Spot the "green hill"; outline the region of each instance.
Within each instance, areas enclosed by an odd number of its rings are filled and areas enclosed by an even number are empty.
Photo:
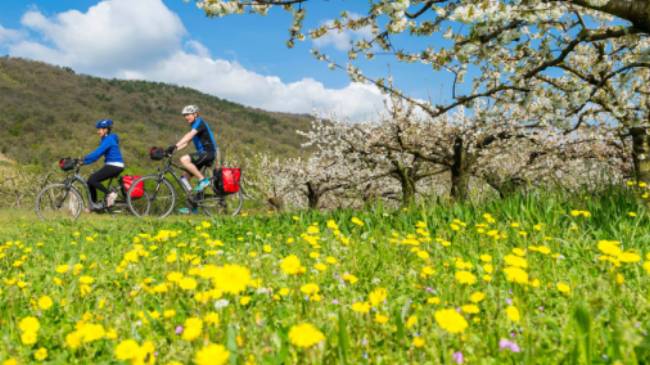
[[[152,145],[166,146],[175,141],[186,132],[188,127],[179,112],[185,104],[197,104],[217,135],[217,141],[227,158],[261,152],[284,156],[298,154],[301,141],[295,130],[309,128],[310,116],[268,112],[240,105],[187,88],[155,82],[111,80],[76,74],[70,69],[53,66],[43,63],[8,57],[0,57],[0,153],[22,164],[49,165],[62,156],[81,156],[97,146],[98,140],[94,126],[96,120],[109,117],[116,122],[115,132],[119,134],[127,163],[132,166],[148,165],[147,149]]]

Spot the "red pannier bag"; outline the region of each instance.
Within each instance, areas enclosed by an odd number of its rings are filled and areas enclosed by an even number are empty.
[[[135,180],[139,179],[142,176],[134,176],[126,175],[121,177],[121,183],[124,195],[126,196],[126,194]],[[135,187],[131,193],[131,198],[136,199],[141,198],[144,194],[144,182],[140,181]]]
[[[219,185],[223,193],[230,194],[239,192],[240,188],[241,168],[222,168],[217,170],[216,176],[220,176],[221,178],[220,184],[217,181],[217,185]]]

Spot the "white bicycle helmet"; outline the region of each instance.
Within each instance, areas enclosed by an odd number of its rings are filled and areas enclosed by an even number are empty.
[[[199,111],[199,107],[195,105],[188,105],[184,107],[182,111],[182,115],[193,114],[198,113]]]

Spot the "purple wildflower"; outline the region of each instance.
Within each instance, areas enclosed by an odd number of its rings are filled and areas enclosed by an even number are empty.
[[[456,364],[463,364],[464,362],[464,357],[462,353],[463,352],[458,351],[456,352],[454,352],[452,356]]]
[[[499,346],[500,350],[504,350],[507,349],[514,353],[518,353],[521,351],[520,348],[516,342],[505,339],[501,339],[499,342]]]

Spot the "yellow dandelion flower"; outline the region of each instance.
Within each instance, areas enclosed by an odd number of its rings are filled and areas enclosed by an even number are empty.
[[[405,323],[405,327],[408,329],[409,329],[415,326],[418,322],[418,317],[414,315],[412,315],[408,317]]]
[[[520,321],[520,312],[515,306],[511,305],[506,308],[506,314],[509,320],[516,323]]]
[[[491,274],[493,272],[494,268],[492,264],[488,263],[487,263],[483,265],[483,269],[484,269],[486,273]]]
[[[342,279],[347,282],[351,284],[355,284],[358,280],[358,279],[355,275],[347,273],[346,273],[342,275]]]
[[[198,338],[202,334],[203,323],[201,319],[194,317],[192,317],[187,319],[184,323],[184,327],[182,335],[182,339],[188,341],[192,341]]]
[[[37,318],[32,316],[29,316],[24,318],[20,321],[18,326],[21,332],[38,332],[40,328],[40,324]]]
[[[356,302],[352,304],[352,310],[355,312],[364,314],[369,312],[370,308],[370,304],[367,302]]]
[[[479,256],[479,258],[482,262],[487,263],[491,262],[492,260],[492,256],[487,254],[483,254]]]
[[[51,297],[44,295],[45,296],[41,296],[38,300],[38,307],[43,310],[47,310],[51,308],[53,304]]]
[[[514,282],[520,284],[528,284],[529,278],[528,280],[528,275],[525,271],[520,268],[516,267],[508,267],[504,269],[503,270],[506,275],[506,279],[510,282]]]
[[[210,312],[206,314],[204,318],[205,322],[211,325],[215,326],[219,324],[220,320],[219,314],[215,312]]]
[[[618,257],[622,252],[620,248],[620,242],[616,241],[606,240],[600,240],[597,244],[597,248],[603,253],[614,257]]]
[[[461,310],[465,313],[472,314],[476,314],[480,312],[480,311],[479,307],[474,304],[469,304],[467,305],[463,305],[461,308]]]
[[[65,342],[66,346],[72,349],[76,349],[81,345],[82,337],[80,333],[76,331],[74,331],[66,335]]]
[[[190,277],[183,277],[178,283],[179,287],[184,290],[192,290],[196,289],[197,285],[197,284],[196,280]]]
[[[475,275],[468,271],[458,271],[455,273],[455,277],[456,281],[462,284],[471,285],[475,284],[477,281],[477,279]]]
[[[226,364],[229,358],[230,354],[223,345],[213,344],[209,344],[197,352],[194,358],[194,363],[197,365],[221,365]]]
[[[388,316],[378,313],[375,316],[374,320],[375,322],[380,324],[384,324],[388,322],[389,318]]]
[[[34,354],[34,358],[38,361],[42,361],[48,358],[48,352],[46,348],[42,347],[40,347]]]
[[[140,348],[139,344],[134,340],[130,339],[126,340],[120,342],[115,349],[115,355],[118,360],[130,360],[134,358],[138,355]]]
[[[470,295],[470,301],[472,301],[474,303],[478,303],[485,299],[485,294],[481,292],[475,292]]]
[[[616,276],[615,280],[617,284],[621,285],[624,284],[625,280],[624,276],[620,273],[617,273]]]
[[[320,289],[318,285],[314,283],[309,283],[304,285],[300,287],[301,292],[307,295],[311,295],[316,294],[318,293]]]
[[[641,261],[641,256],[633,252],[623,252],[618,256],[618,260],[619,260],[624,263],[636,263]]]
[[[300,274],[305,272],[305,268],[301,264],[300,259],[295,255],[290,255],[281,260],[280,267],[285,274],[292,275]]]
[[[36,343],[37,341],[37,336],[38,338],[37,332],[33,331],[26,331],[21,334],[21,342],[25,345],[32,345]]]
[[[176,311],[172,309],[168,309],[163,311],[163,317],[167,319],[174,317],[176,315]]]
[[[524,269],[528,267],[528,265],[527,260],[521,257],[513,255],[507,255],[504,257],[504,261],[507,265]]]
[[[231,264],[226,264],[225,266],[219,267],[213,279],[213,284],[215,288],[225,293],[228,293],[236,295],[244,291],[252,282],[250,270],[247,268],[239,265]]]
[[[565,283],[561,282],[558,282],[556,286],[558,290],[559,291],[564,294],[570,294],[571,290],[570,286]]]
[[[436,321],[439,326],[446,331],[453,334],[462,333],[468,326],[468,324],[464,317],[457,312],[453,309],[443,309],[441,310],[437,310],[434,315]]]
[[[372,307],[376,307],[381,304],[387,299],[387,295],[388,295],[387,289],[383,288],[378,288],[369,293],[368,299]]]
[[[79,278],[79,282],[82,284],[89,285],[93,283],[94,283],[94,278],[90,276],[84,275]]]
[[[294,345],[298,347],[307,348],[311,347],[325,340],[324,334],[310,323],[302,323],[297,325],[292,326],[289,332],[289,336],[290,342]]]

